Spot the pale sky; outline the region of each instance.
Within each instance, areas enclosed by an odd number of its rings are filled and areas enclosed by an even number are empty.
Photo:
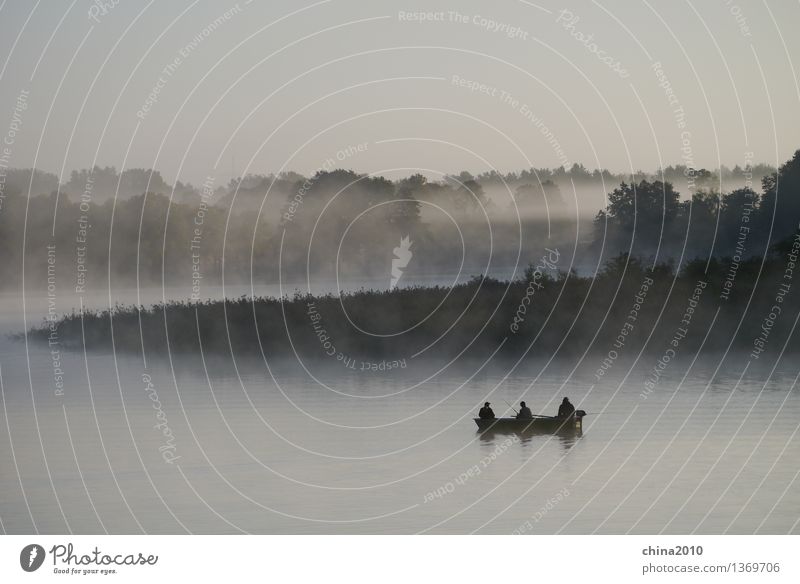
[[[360,172],[407,175],[417,169],[427,174],[559,166],[565,161],[626,172],[684,162],[708,168],[759,161],[780,165],[800,146],[800,91],[798,87],[800,2],[761,2],[748,0],[551,2],[450,0],[362,1],[215,0],[154,2],[124,0],[107,10],[88,0],[6,0],[0,10],[0,136],[11,139],[9,167],[36,167],[58,174],[90,165],[157,168],[168,179],[200,183],[207,175],[224,184],[232,174],[317,170],[329,159]],[[28,91],[24,112],[16,103]],[[148,94],[159,93],[146,112]]]

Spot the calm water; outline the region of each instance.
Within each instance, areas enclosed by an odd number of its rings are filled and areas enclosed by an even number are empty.
[[[63,353],[64,396],[55,393],[53,359],[47,348],[4,338],[0,340],[3,398],[0,419],[0,518],[4,532],[151,533],[214,532],[303,533],[627,533],[799,533],[800,501],[798,428],[800,391],[794,384],[799,369],[793,357],[746,366],[746,358],[734,356],[672,362],[652,395],[640,396],[654,357],[633,364],[619,360],[600,383],[593,378],[600,358],[550,362],[531,358],[523,364],[470,362],[448,367],[430,360],[388,372],[351,371],[334,360],[314,363],[247,361],[218,358],[151,356],[147,363],[127,355]],[[524,398],[535,412],[553,413],[563,394],[589,413],[582,436],[479,437],[472,419],[481,403],[489,398],[498,416],[507,409],[503,400],[515,403]],[[0,306],[0,332],[23,329],[21,300],[7,295]],[[29,326],[44,314],[44,299],[30,296],[26,306]],[[90,306],[108,304],[107,295],[85,300]],[[141,301],[160,300],[161,291],[146,291]],[[77,301],[61,297],[59,311]],[[128,292],[115,300],[136,300]],[[167,445],[164,428],[174,437]]]

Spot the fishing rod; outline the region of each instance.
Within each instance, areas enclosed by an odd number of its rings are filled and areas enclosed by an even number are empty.
[[[515,414],[519,415],[519,414],[515,408],[508,402],[504,399],[502,400],[513,410]],[[551,416],[532,414],[533,419],[534,418],[551,418]]]
[[[514,413],[518,415],[518,413],[516,409],[508,402],[504,399],[502,400],[511,408]]]

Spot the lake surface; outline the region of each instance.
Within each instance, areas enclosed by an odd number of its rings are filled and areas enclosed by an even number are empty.
[[[9,339],[6,334],[40,322],[46,310],[45,295],[28,295],[24,310],[20,296],[5,295],[0,304],[2,395],[0,422],[0,526],[5,533],[419,533],[799,533],[800,503],[798,424],[800,417],[797,358],[789,355],[775,363],[776,351],[751,364],[741,354],[672,361],[651,393],[642,390],[657,357],[620,358],[599,382],[594,377],[603,355],[552,361],[530,355],[524,363],[413,361],[389,371],[362,371],[331,359],[305,363],[223,357],[148,355],[147,361],[125,354],[62,352],[58,363],[66,383],[60,393],[50,348]],[[582,436],[480,436],[472,419],[487,398],[499,416],[523,398],[535,413],[554,413],[564,394],[588,413]],[[157,302],[165,292],[150,290],[113,295],[111,302]],[[85,306],[108,306],[108,294],[84,298]],[[59,296],[59,313],[78,305],[78,298]],[[249,292],[249,287],[225,290],[230,297]]]

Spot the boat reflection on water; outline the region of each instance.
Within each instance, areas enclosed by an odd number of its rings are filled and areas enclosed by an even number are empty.
[[[531,429],[514,431],[489,429],[484,431],[477,432],[479,438],[482,443],[492,443],[512,435],[516,437],[520,444],[525,445],[529,444],[536,438],[547,436],[551,436],[557,439],[566,449],[570,448],[576,444],[583,434],[581,429],[570,429],[556,432]]]

